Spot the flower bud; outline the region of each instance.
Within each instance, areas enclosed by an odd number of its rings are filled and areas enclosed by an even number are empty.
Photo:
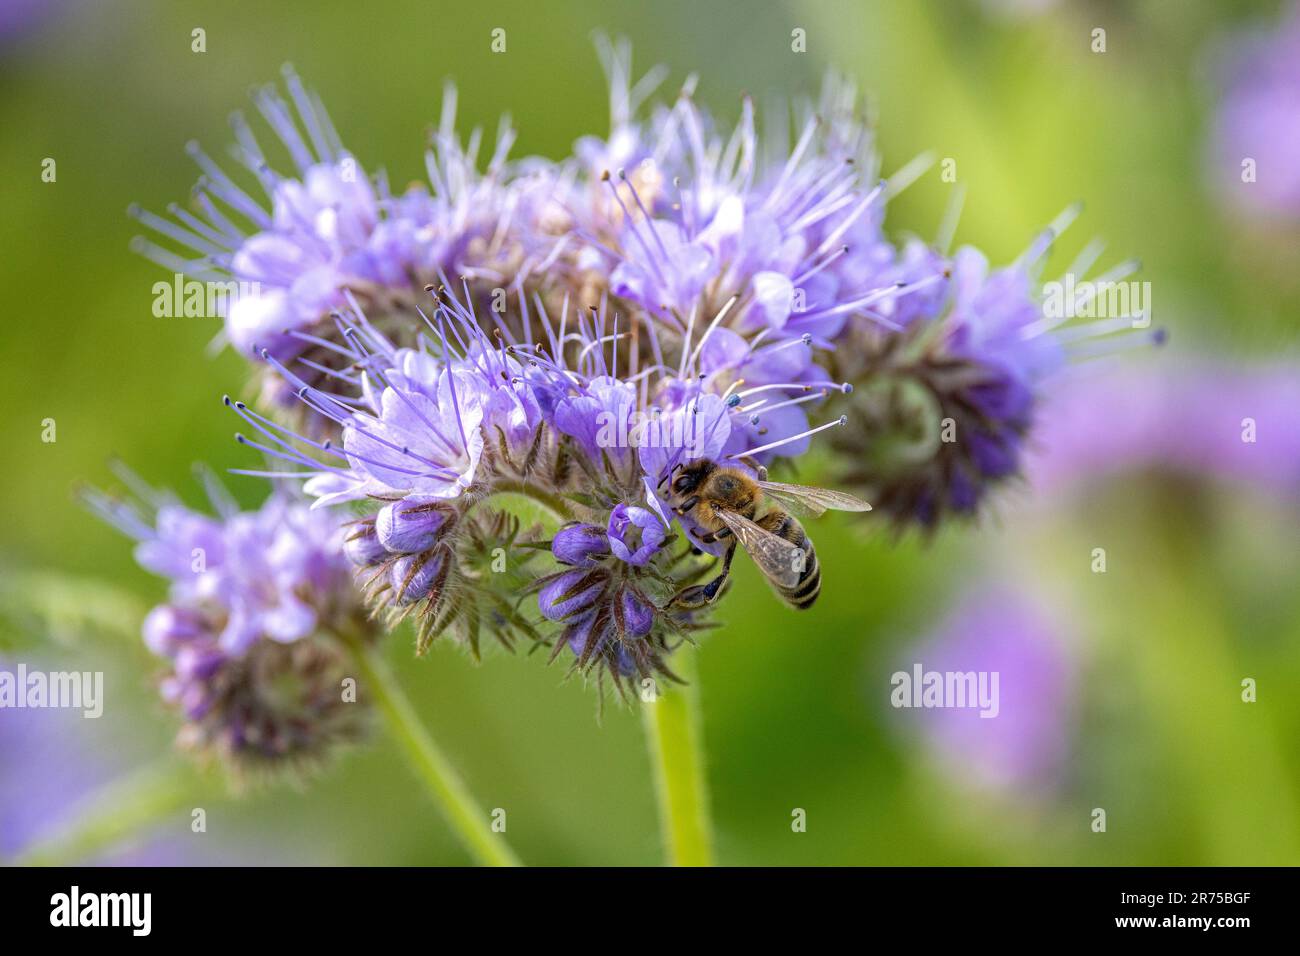
[[[611,553],[606,530],[592,524],[572,523],[560,529],[555,536],[552,543],[552,553],[560,563],[573,566],[583,566],[594,563],[602,557]]]
[[[635,656],[620,641],[614,649],[614,664],[620,674],[624,677],[630,677],[637,673],[639,669]]]
[[[947,504],[955,513],[966,514],[973,512],[979,503],[979,489],[964,472],[956,468],[949,479],[947,494]]]
[[[630,677],[643,670],[638,664],[636,655],[630,650],[631,646],[618,637],[608,617],[597,612],[585,614],[569,624],[556,648],[567,646],[578,660],[579,666],[586,666],[595,662],[619,677]]]
[[[389,552],[377,536],[374,525],[367,522],[350,529],[344,545],[344,551],[349,560],[358,567],[369,567],[379,564],[388,557]]]
[[[587,646],[588,641],[593,638],[593,627],[597,616],[594,612],[582,615],[571,621],[566,628],[563,635],[563,640],[569,647],[575,656],[581,658]]]
[[[444,506],[403,499],[388,504],[377,513],[375,520],[375,532],[380,543],[390,552],[400,554],[414,554],[426,551],[436,544],[447,518]]]
[[[976,428],[971,428],[967,437],[968,452],[970,460],[984,477],[990,479],[999,479],[1016,473],[1019,467],[1019,437],[1012,432],[1006,430],[998,432]]]
[[[655,606],[635,587],[625,587],[619,596],[616,612],[623,633],[628,637],[639,638],[651,633],[655,620]]]
[[[899,525],[915,524],[932,529],[948,515],[974,515],[992,490],[1020,471],[1024,442],[1033,418],[1033,395],[1010,373],[965,356],[933,356],[909,369],[909,377],[893,376],[877,387],[860,389],[845,402],[850,426],[839,430],[830,441],[845,464],[839,479],[857,490]]]
[[[539,595],[539,606],[542,614],[549,620],[562,621],[591,609],[605,587],[607,576],[603,571],[585,571],[576,570],[561,573],[543,587]]]
[[[429,596],[437,584],[444,561],[444,556],[441,552],[403,555],[394,562],[389,573],[395,603],[402,605],[412,604]]]

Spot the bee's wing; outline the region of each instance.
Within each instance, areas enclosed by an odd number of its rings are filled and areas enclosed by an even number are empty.
[[[801,507],[816,516],[820,516],[828,510],[863,512],[872,510],[870,504],[850,494],[822,488],[777,482],[759,481],[758,483],[764,492],[783,504]]]
[[[753,522],[737,514],[718,509],[714,512],[731,531],[765,576],[784,589],[794,588],[800,581],[806,556],[802,548],[762,528]]]

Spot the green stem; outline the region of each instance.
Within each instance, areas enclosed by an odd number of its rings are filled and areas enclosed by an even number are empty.
[[[423,782],[451,828],[474,859],[484,866],[520,866],[520,862],[502,835],[492,832],[486,815],[478,805],[463,780],[421,722],[413,706],[377,650],[364,648],[349,642],[367,689],[371,691],[394,737],[404,751],[412,769]]]
[[[493,482],[491,489],[493,494],[513,494],[528,498],[550,512],[555,517],[563,521],[571,520],[573,516],[570,504],[559,496],[543,490],[529,483],[513,480],[499,479]]]
[[[90,858],[136,833],[154,828],[168,818],[194,806],[204,792],[199,774],[193,768],[173,758],[168,758],[138,770],[106,785],[86,798],[81,804],[84,809],[70,828],[28,847],[14,860],[16,864],[38,866],[66,866]]]
[[[668,864],[676,866],[713,866],[713,843],[704,754],[698,678],[694,647],[682,647],[673,660],[674,669],[688,683],[673,686],[668,693],[642,705],[643,721],[651,761],[654,771],[661,829]]]

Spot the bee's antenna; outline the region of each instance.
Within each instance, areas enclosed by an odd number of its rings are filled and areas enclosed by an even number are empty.
[[[768,470],[766,466],[759,463],[750,455],[746,455],[739,459],[741,463],[753,470],[760,481],[765,481],[768,476]]]

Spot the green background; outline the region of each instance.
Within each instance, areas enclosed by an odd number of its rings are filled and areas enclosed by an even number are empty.
[[[197,174],[181,147],[196,137],[216,156],[230,139],[224,117],[289,60],[322,96],[344,141],[368,170],[384,166],[395,184],[422,177],[423,131],[436,120],[444,77],[460,83],[461,130],[513,114],[522,153],[562,156],[580,134],[606,131],[606,91],[589,36],[595,28],[633,40],[638,68],[668,63],[667,96],[688,72],[700,72],[700,99],[731,118],[742,94],[812,93],[828,65],[854,76],[875,104],[886,173],[926,150],[954,159],[969,196],[957,236],[1007,262],[1066,204],[1083,198],[1086,212],[1062,243],[1061,265],[1093,234],[1109,240],[1104,265],[1137,254],[1156,293],[1156,319],[1174,333],[1164,362],[1199,353],[1239,360],[1294,352],[1297,231],[1260,232],[1222,212],[1205,186],[1204,156],[1212,96],[1205,55],[1219,33],[1252,17],[1276,15],[1276,4],[1073,3],[1022,20],[992,15],[982,3],[608,3],[103,2],[62,2],[32,31],[0,45],[0,287],[3,291],[1,570],[11,584],[48,570],[85,580],[58,599],[61,625],[50,640],[20,633],[10,658],[107,672],[107,715],[73,728],[128,769],[165,751],[176,723],[156,699],[133,615],[162,597],[165,585],[133,566],[128,543],[72,503],[75,482],[109,483],[110,455],[198,502],[191,463],[243,464],[219,398],[246,380],[239,357],[204,354],[214,321],[152,317],[152,286],[162,272],[129,252],[131,201],[155,210],[185,198]],[[826,582],[818,608],[802,617],[777,606],[747,563],[700,661],[719,857],[729,864],[1300,864],[1300,599],[1296,591],[1295,511],[1239,488],[1184,495],[1156,476],[1132,476],[1026,525],[1015,521],[1024,493],[1009,492],[980,526],[947,528],[928,544],[828,518],[815,529]],[[597,720],[595,693],[536,659],[494,653],[479,667],[448,645],[417,661],[404,634],[390,648],[410,693],[485,805],[507,809],[510,840],[528,863],[651,864],[660,858],[651,780],[636,713],[612,706]],[[888,711],[888,675],[911,639],[929,629],[977,573],[1003,569],[1029,592],[1049,582],[1085,612],[1074,617],[1080,698],[1067,779],[1047,793],[986,792],[928,758]],[[389,743],[378,738],[299,791],[285,787],[236,802],[212,793],[207,836],[189,836],[186,820],[169,821],[192,859],[422,864],[467,862]],[[951,193],[936,167],[890,206],[889,229],[933,236]],[[95,603],[110,605],[126,633],[84,635],[75,618]],[[1101,540],[1120,569],[1092,576],[1086,555]],[[266,491],[255,479],[229,479],[250,506]],[[1260,702],[1238,702],[1241,677],[1259,679]],[[1090,833],[1090,808],[1108,808],[1108,833]],[[489,52],[491,28],[507,29],[508,53]],[[808,53],[791,53],[790,30],[807,30]],[[1107,53],[1089,51],[1093,27],[1107,29]],[[791,832],[793,807],[808,810],[807,833]],[[57,159],[57,183],[40,182],[43,158]],[[207,30],[207,53],[190,52],[193,28]],[[57,442],[41,442],[43,419],[57,420]],[[95,590],[94,580],[121,587],[131,600]]]

